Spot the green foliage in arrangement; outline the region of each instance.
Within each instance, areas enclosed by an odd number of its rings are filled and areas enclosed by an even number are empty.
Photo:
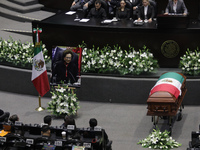
[[[157,128],[158,129],[153,129],[153,131],[148,137],[144,139],[139,141],[137,144],[141,144],[143,146],[141,147],[152,149],[169,150],[175,148],[177,148],[181,146],[181,144],[177,142],[173,139],[169,135],[170,132],[166,130],[163,132],[162,132]]]
[[[113,74],[130,75],[139,75],[143,73],[153,73],[158,68],[158,64],[157,60],[153,57],[153,55],[145,45],[142,49],[137,51],[132,47],[129,46],[129,50],[124,50],[119,46],[118,45],[113,47],[107,46],[101,49],[99,47],[97,48],[93,47],[92,49],[87,48],[83,46],[82,59],[82,72],[89,73],[109,73]]]
[[[182,71],[184,74],[193,75],[199,75],[200,73],[200,52],[198,47],[196,50],[192,51],[188,49],[187,50],[185,54],[181,57],[180,58],[180,65],[179,65],[182,70]]]
[[[53,114],[57,116],[64,115],[75,115],[78,109],[80,108],[79,103],[77,100],[78,99],[76,95],[72,91],[73,89],[67,87],[66,85],[62,84],[63,85],[59,85],[56,87],[52,87],[51,92],[52,96],[51,99],[53,99],[49,102],[48,103],[48,108],[47,106],[48,111],[49,111]]]
[[[10,37],[7,41],[2,39],[1,37],[0,42],[0,62],[9,64],[15,66],[24,68],[23,67],[31,68],[32,64],[32,60],[34,55],[34,44],[29,42],[23,43],[20,41],[15,41]],[[50,57],[48,57],[48,53],[47,49],[46,49],[44,44],[43,43],[42,48],[43,52],[45,61],[47,64],[50,60]]]

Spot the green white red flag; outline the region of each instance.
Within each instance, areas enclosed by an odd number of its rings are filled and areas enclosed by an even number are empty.
[[[166,73],[160,76],[160,77],[154,87],[151,89],[150,94],[151,95],[156,92],[161,91],[165,91],[170,93],[176,97],[177,100],[180,94],[181,96],[181,87],[184,80],[183,76],[180,75],[180,74],[173,72],[169,72],[167,73]]]
[[[47,73],[45,62],[42,51],[42,44],[43,43],[39,42],[39,33],[41,33],[41,30],[37,29],[35,30],[36,34],[36,41],[34,49],[34,55],[33,59],[32,74],[31,81],[32,81],[36,89],[40,95],[40,96],[44,96],[50,89]]]

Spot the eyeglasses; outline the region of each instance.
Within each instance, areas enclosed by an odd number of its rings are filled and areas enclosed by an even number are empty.
[[[65,57],[66,59],[71,60],[71,57]]]

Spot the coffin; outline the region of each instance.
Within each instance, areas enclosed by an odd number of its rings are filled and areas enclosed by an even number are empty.
[[[147,106],[148,112],[147,110],[147,115],[152,116],[174,116],[176,115],[179,108],[181,106],[182,102],[187,90],[185,85],[186,83],[186,78],[183,74],[179,73],[172,72],[168,72],[163,74],[162,74],[159,79],[155,85],[151,90],[150,94],[147,100],[148,108]]]

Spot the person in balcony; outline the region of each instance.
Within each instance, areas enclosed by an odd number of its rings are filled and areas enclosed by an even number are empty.
[[[165,15],[170,14],[168,13],[180,14],[187,15],[188,12],[184,2],[183,0],[169,0],[168,4],[165,10]]]

